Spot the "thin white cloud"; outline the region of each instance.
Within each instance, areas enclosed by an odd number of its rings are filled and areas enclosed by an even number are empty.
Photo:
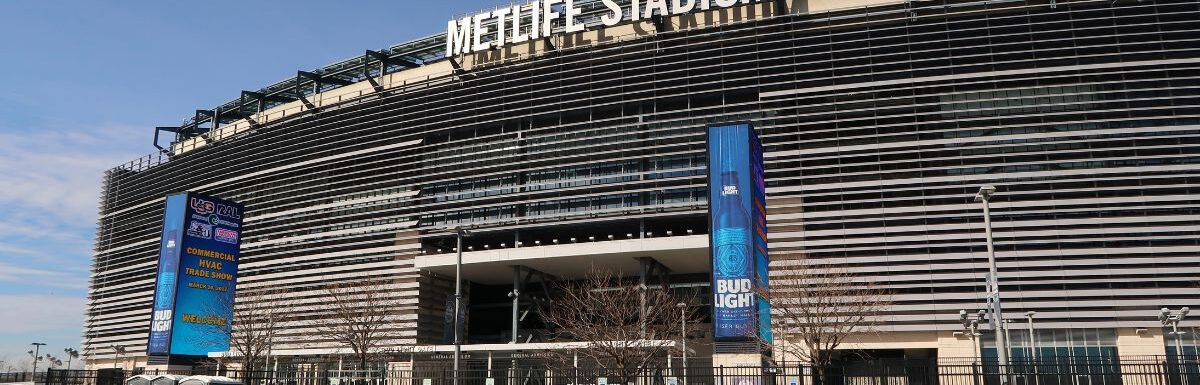
[[[31,334],[66,329],[81,330],[85,311],[86,299],[79,297],[33,294],[29,295],[0,295],[0,309],[6,309],[5,313],[11,315],[20,315],[0,317],[0,331],[13,334]]]
[[[0,262],[0,283],[8,283],[20,285],[27,285],[34,282],[37,287],[47,288],[70,289],[70,291],[81,291],[87,288],[86,269],[82,272],[74,268],[53,270],[24,267]]]
[[[113,144],[132,146],[134,139],[144,135],[145,129],[115,127],[20,130],[0,130],[0,187],[0,231],[0,295],[36,292],[63,292],[83,294],[86,288],[103,172],[136,156],[126,147]],[[0,306],[0,314],[6,313]]]
[[[0,319],[0,341],[6,342],[0,349],[0,355],[6,356],[12,359],[25,357],[25,350],[30,342],[39,342],[48,343],[43,352],[57,355],[66,347],[77,348],[80,342],[86,302],[84,298],[48,295],[0,295],[0,314],[5,314]]]
[[[134,157],[127,151],[115,150],[111,143],[127,143],[143,130],[115,128],[102,128],[94,130],[21,132],[17,133],[0,133],[0,182],[5,188],[0,190],[0,210],[28,214],[32,217],[47,216],[68,225],[91,226],[96,218],[98,199],[103,172]]]

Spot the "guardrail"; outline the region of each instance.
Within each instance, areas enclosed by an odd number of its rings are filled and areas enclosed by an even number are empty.
[[[1062,360],[1019,362],[1003,366],[988,363],[946,364],[931,360],[909,361],[873,361],[820,368],[804,365],[788,365],[773,367],[660,367],[637,370],[620,370],[609,368],[581,368],[546,365],[486,368],[476,364],[458,372],[458,385],[572,385],[583,384],[606,385],[630,384],[639,385],[1200,385],[1200,360],[1121,363],[1114,360]],[[445,363],[432,363],[408,370],[348,370],[322,369],[309,365],[307,370],[295,368],[275,371],[250,371],[204,368],[187,371],[143,371],[127,372],[119,370],[84,371],[80,370],[50,370],[39,376],[36,383],[50,385],[120,385],[129,377],[136,374],[217,375],[236,379],[247,385],[456,385],[454,372]],[[33,382],[30,373],[0,374],[0,382]]]

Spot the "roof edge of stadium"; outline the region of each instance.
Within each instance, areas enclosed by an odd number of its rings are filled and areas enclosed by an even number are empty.
[[[109,172],[122,169],[134,171],[152,167],[165,162],[172,156],[177,155],[170,148],[159,145],[160,133],[167,132],[175,134],[172,144],[200,136],[224,124],[247,119],[278,106],[298,101],[307,103],[307,97],[346,86],[366,82],[400,71],[445,61],[445,41],[447,33],[443,32],[390,46],[380,51],[366,50],[364,55],[345,59],[311,71],[298,71],[296,76],[272,84],[254,91],[242,91],[239,97],[210,109],[198,109],[193,116],[186,119],[178,126],[155,127],[153,144],[160,152],[142,157],[115,168]],[[921,0],[883,0],[865,5],[800,12],[796,6],[781,5],[786,0],[754,0],[759,3],[774,3],[778,7],[786,7],[784,11],[761,16],[760,19],[801,15],[834,15],[847,12],[862,11],[899,4],[905,4],[908,10]],[[601,0],[577,0],[587,10],[581,17],[592,16],[595,20],[605,8],[597,6],[589,7],[585,6],[601,4]],[[990,3],[1016,2],[1021,0],[989,0]],[[631,0],[615,0],[624,7],[629,6]],[[627,12],[623,23],[631,21]],[[564,28],[560,24],[555,30]]]

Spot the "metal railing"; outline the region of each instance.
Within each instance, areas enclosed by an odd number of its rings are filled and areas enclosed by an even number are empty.
[[[935,360],[871,361],[820,368],[804,365],[787,365],[776,367],[674,367],[624,371],[607,368],[582,368],[547,366],[494,367],[490,369],[475,368],[459,371],[459,385],[570,385],[583,384],[686,385],[1200,385],[1200,360],[1191,359],[1180,362],[1162,361],[1117,362],[1113,360],[1056,360],[1020,362],[1003,367],[989,363],[947,364]],[[447,365],[433,365],[407,370],[376,370],[296,369],[272,371],[249,371],[200,368],[189,371],[144,371],[128,372],[117,370],[86,371],[80,370],[49,370],[38,377],[36,383],[50,385],[119,385],[135,374],[219,375],[236,379],[247,385],[454,385],[454,373]],[[0,374],[0,382],[33,382],[30,373]]]

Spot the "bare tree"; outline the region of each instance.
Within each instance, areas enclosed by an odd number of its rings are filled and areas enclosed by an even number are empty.
[[[877,333],[881,319],[880,314],[891,306],[891,293],[872,281],[862,279],[843,268],[803,258],[795,260],[799,268],[797,274],[784,278],[773,278],[769,298],[782,342],[775,345],[786,355],[795,357],[813,366],[819,378],[824,378],[823,371],[830,366],[833,358],[832,352],[849,339]]]
[[[398,302],[389,295],[392,290],[388,288],[385,281],[370,281],[352,284],[329,285],[325,287],[325,296],[330,302],[327,314],[320,315],[311,321],[313,327],[321,337],[334,341],[349,348],[352,352],[361,370],[366,370],[367,365],[374,355],[380,353],[381,347],[398,336],[395,332]]]
[[[223,296],[219,299],[205,304],[204,311],[218,321],[224,321],[217,316],[225,314],[231,314],[231,322],[210,322],[206,326],[211,329],[212,334],[228,335],[228,349],[234,356],[230,360],[238,365],[242,371],[253,371],[266,366],[265,361],[270,351],[277,342],[277,330],[290,306],[290,301],[285,291],[274,289],[246,291],[238,293],[235,298]],[[192,342],[214,349],[225,348],[223,341],[205,337],[199,337]]]
[[[586,343],[587,347],[576,352],[559,354],[576,354],[600,368],[612,371],[620,377],[620,383],[626,383],[647,369],[664,363],[672,347],[670,342],[680,337],[681,315],[690,318],[688,323],[695,323],[696,315],[691,311],[681,314],[677,304],[694,302],[689,298],[676,295],[662,287],[645,287],[620,277],[609,271],[592,269],[583,279],[555,285],[556,292],[543,315],[545,321],[556,329],[556,335],[565,339]],[[568,359],[560,355],[559,360]]]
[[[274,289],[242,293],[237,296],[230,333],[230,351],[236,354],[239,358],[239,364],[243,370],[254,370],[261,360],[266,370],[265,362],[277,341],[277,332],[290,308],[289,296],[285,291]]]

